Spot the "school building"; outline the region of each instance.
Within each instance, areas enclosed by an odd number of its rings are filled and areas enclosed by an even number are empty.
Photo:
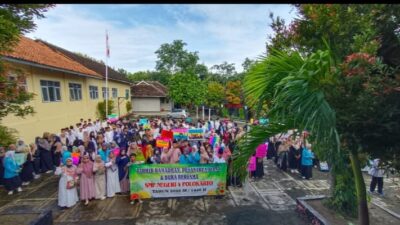
[[[28,91],[35,94],[34,99],[28,103],[33,106],[36,113],[22,118],[9,115],[1,121],[4,125],[17,130],[19,137],[23,138],[27,143],[33,142],[36,136],[40,136],[46,131],[54,133],[59,133],[61,128],[76,124],[81,118],[94,120],[98,118],[97,111],[97,103],[106,99],[105,76],[105,65],[93,59],[77,54],[40,40],[34,40],[26,37],[22,37],[12,53],[2,53],[2,58],[9,68],[9,79],[16,79],[18,73],[21,73],[26,77],[22,84]],[[110,68],[108,69],[109,81],[109,98],[113,100],[115,106],[114,113],[118,113],[118,100],[120,104],[119,110],[121,115],[127,114],[126,106],[126,102],[131,100],[130,87],[131,84],[126,76]]]

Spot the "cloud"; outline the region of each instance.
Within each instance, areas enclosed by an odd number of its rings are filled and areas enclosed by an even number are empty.
[[[272,32],[268,29],[268,9],[285,18],[293,18],[289,13],[290,7],[286,5],[164,5],[156,6],[152,5],[147,7],[140,5],[58,5],[46,14],[46,18],[37,21],[37,31],[26,35],[33,38],[39,38],[71,51],[83,53],[100,60],[105,60],[105,29],[109,32],[111,55],[109,65],[118,68],[123,68],[131,72],[143,70],[153,70],[155,66],[156,56],[154,52],[164,43],[170,43],[176,39],[180,39],[187,43],[187,48],[191,51],[199,51],[200,61],[205,63],[209,67],[215,64],[219,64],[224,61],[235,63],[237,70],[241,71],[241,64],[246,57],[254,58],[264,52],[268,32]]]

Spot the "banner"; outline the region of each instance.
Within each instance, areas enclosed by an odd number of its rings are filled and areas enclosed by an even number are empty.
[[[161,138],[157,138],[156,141],[156,147],[162,148],[165,147],[167,147],[168,149],[169,145],[169,140],[167,139]]]
[[[195,165],[191,164],[133,164],[130,168],[129,174],[130,184],[131,200],[137,199],[154,198],[180,197],[187,196],[203,196],[224,195],[226,191],[226,187],[227,165],[224,163],[216,163],[214,164],[199,164]]]
[[[26,160],[27,156],[27,154],[25,153],[15,153],[14,156],[15,161],[18,166],[19,164],[19,166],[24,164]]]
[[[188,129],[184,128],[180,128],[182,129],[174,129],[172,130],[173,134],[173,138],[177,140],[187,140],[188,138]]]
[[[173,138],[173,132],[171,131],[166,130],[162,130],[161,134],[161,138],[172,140]]]
[[[204,136],[203,129],[189,129],[188,132],[188,139],[191,140],[203,140],[204,138]]]

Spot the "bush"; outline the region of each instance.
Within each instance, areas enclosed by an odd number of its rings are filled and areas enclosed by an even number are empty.
[[[127,101],[126,104],[126,109],[127,113],[130,113],[131,109],[132,111],[132,106],[131,101]]]
[[[1,125],[0,126],[0,146],[3,146],[8,147],[8,145],[13,144],[15,144],[17,141],[17,131],[14,129]]]
[[[227,108],[222,108],[221,112],[222,116],[222,117],[226,118],[229,117],[229,113]]]
[[[97,106],[97,113],[100,119],[105,120],[107,115],[106,114],[106,100],[103,101],[98,103]],[[108,113],[111,114],[113,112],[114,108],[114,101],[112,100],[108,100]]]
[[[239,110],[239,118],[243,120],[245,119],[245,115],[244,110],[245,109],[241,108]]]

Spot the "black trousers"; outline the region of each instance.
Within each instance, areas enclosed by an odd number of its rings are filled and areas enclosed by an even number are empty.
[[[374,192],[377,184],[378,184],[378,193],[382,194],[383,192],[383,177],[374,177],[373,175],[370,186],[370,191],[373,192]]]
[[[310,179],[312,176],[312,167],[313,167],[312,165],[306,166],[303,165],[303,175],[306,179]]]

